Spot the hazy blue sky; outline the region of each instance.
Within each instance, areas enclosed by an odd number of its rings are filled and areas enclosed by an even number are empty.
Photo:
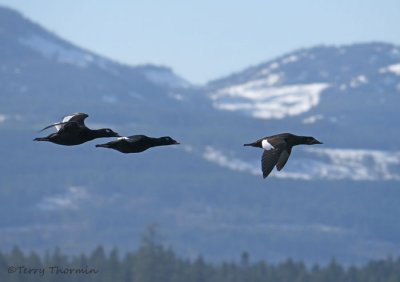
[[[192,82],[201,83],[267,60],[302,47],[308,47],[319,44],[347,44],[355,42],[382,41],[400,44],[400,0],[340,0],[330,1],[314,0],[290,1],[249,0],[243,1],[219,0],[186,1],[182,0],[149,1],[121,0],[110,1],[98,0],[0,0],[0,4],[17,9],[30,18],[64,38],[80,46],[123,63],[134,64],[152,63],[170,66],[177,73]]]

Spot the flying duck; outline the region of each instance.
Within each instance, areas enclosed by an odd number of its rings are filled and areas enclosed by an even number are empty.
[[[84,121],[88,116],[87,114],[83,113],[75,113],[64,117],[61,122],[50,125],[42,129],[40,132],[52,127],[56,128],[57,132],[51,134],[46,137],[35,138],[34,141],[46,141],[61,145],[71,146],[74,145],[78,145],[97,138],[108,137],[119,137],[120,135],[112,130],[107,128],[103,129],[98,129],[94,130],[89,128],[85,126]]]
[[[116,138],[116,140],[109,142],[105,144],[97,144],[96,147],[110,148],[119,151],[123,153],[137,153],[142,152],[152,147],[167,145],[175,145],[180,143],[168,136],[164,137],[156,138],[150,137],[143,135],[132,135],[134,136]]]
[[[288,133],[284,133],[275,135],[262,138],[252,143],[244,144],[244,146],[248,146],[257,147],[264,149],[261,162],[262,166],[263,177],[266,178],[270,173],[273,169],[275,165],[279,171],[284,167],[290,155],[293,146],[304,144],[305,145],[324,144],[313,137],[303,136],[299,136],[292,134]]]

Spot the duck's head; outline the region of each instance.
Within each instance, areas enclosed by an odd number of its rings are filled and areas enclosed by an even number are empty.
[[[99,135],[101,135],[103,137],[122,137],[117,133],[112,130],[113,129],[106,128],[104,129],[100,129],[99,131]]]
[[[313,137],[306,137],[304,141],[305,141],[304,144],[309,145],[320,144],[324,144]]]
[[[162,143],[164,145],[176,145],[180,144],[179,142],[168,136],[164,136],[166,137],[160,137],[159,139],[160,143]]]

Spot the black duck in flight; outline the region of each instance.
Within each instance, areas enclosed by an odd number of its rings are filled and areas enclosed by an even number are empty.
[[[90,129],[84,124],[84,120],[89,116],[84,113],[75,113],[64,117],[61,122],[50,125],[41,130],[42,131],[52,127],[56,128],[57,132],[51,134],[46,137],[35,138],[34,141],[44,141],[51,142],[56,144],[69,146],[78,145],[97,138],[108,137],[119,137],[120,135],[112,130],[107,128],[101,129]]]
[[[305,136],[299,136],[292,134],[288,133],[284,133],[275,135],[262,138],[252,143],[244,144],[244,146],[248,146],[257,147],[264,149],[261,162],[262,166],[263,177],[266,178],[270,173],[273,169],[275,165],[279,171],[284,167],[291,153],[292,147],[298,145],[306,145],[323,144],[319,141],[313,137]]]
[[[176,145],[180,143],[168,136],[157,138],[150,137],[143,135],[132,135],[134,136],[116,138],[116,140],[103,144],[97,144],[96,147],[110,148],[119,151],[123,153],[139,153],[144,151],[150,148],[158,146],[171,145]]]

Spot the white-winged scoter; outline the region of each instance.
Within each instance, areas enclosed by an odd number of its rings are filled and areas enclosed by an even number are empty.
[[[303,136],[298,136],[293,134],[287,133],[283,133],[275,135],[262,138],[252,143],[244,144],[244,146],[248,146],[257,147],[264,149],[261,162],[262,166],[263,177],[266,178],[270,173],[273,169],[275,165],[279,171],[284,167],[291,153],[292,147],[298,145],[302,144],[306,145],[323,144],[319,141],[313,137]]]
[[[96,147],[110,148],[119,151],[123,153],[139,153],[144,151],[152,147],[168,145],[176,145],[180,143],[168,136],[164,137],[156,138],[150,137],[143,135],[132,135],[134,136],[116,138],[116,140],[109,142],[105,144],[97,144]]]
[[[42,131],[52,127],[56,128],[57,132],[51,134],[46,137],[35,138],[34,141],[46,141],[61,145],[71,146],[74,145],[78,145],[97,138],[108,137],[119,137],[120,135],[112,130],[107,128],[94,130],[89,128],[85,126],[84,121],[88,116],[87,114],[83,113],[75,113],[64,117],[61,122],[50,125],[41,130]]]

